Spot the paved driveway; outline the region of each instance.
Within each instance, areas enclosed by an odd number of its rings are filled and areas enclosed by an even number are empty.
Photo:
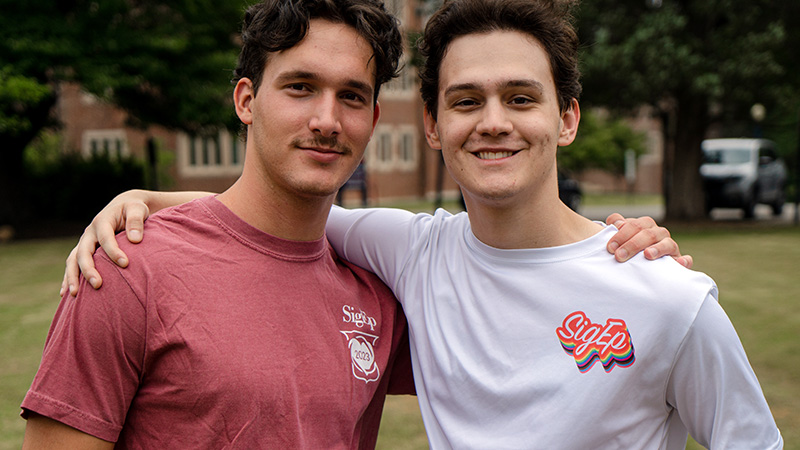
[[[663,221],[664,215],[664,210],[663,206],[657,205],[638,205],[634,203],[633,204],[602,206],[581,206],[579,212],[586,217],[594,220],[605,221],[606,217],[616,211],[626,217],[652,216],[659,223]],[[765,205],[758,205],[756,209],[755,221],[776,221],[790,223],[794,220],[794,215],[795,205],[786,203],[782,215],[776,218],[772,215],[770,207]],[[717,208],[712,210],[711,217],[713,221],[728,222],[743,221],[743,214],[742,210]]]

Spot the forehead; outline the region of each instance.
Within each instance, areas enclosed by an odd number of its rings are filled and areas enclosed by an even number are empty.
[[[336,23],[321,19],[312,19],[309,24],[308,33],[299,43],[288,49],[270,55],[264,71],[275,74],[293,72],[314,74],[315,78],[319,78],[340,83],[366,83],[373,91],[375,84],[375,67],[372,48],[368,42],[352,27],[343,23]]]
[[[467,84],[482,86],[506,85],[522,80],[539,82],[546,91],[556,92],[548,55],[541,43],[535,38],[527,34],[517,31],[500,30],[486,33],[477,33],[461,36],[453,40],[449,45],[440,66],[439,74],[440,80],[440,94],[453,85]]]

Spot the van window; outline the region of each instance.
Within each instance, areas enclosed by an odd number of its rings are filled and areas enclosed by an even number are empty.
[[[726,148],[724,149],[713,149],[704,151],[704,159],[706,164],[740,164],[750,162],[750,150],[737,148]]]
[[[766,160],[766,162],[770,162],[776,159],[776,155],[774,150],[771,148],[761,148],[759,152],[760,162],[761,160],[763,164]]]

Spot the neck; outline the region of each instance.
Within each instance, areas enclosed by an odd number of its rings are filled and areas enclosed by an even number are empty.
[[[235,214],[249,224],[268,234],[287,240],[304,241],[312,241],[323,237],[327,219],[336,194],[325,197],[303,197],[286,193],[276,189],[253,188],[244,175],[227,190],[218,196],[219,200]]]
[[[492,247],[504,249],[544,248],[565,245],[587,239],[601,230],[601,226],[581,216],[570,209],[560,201],[556,194],[546,195],[544,200],[526,199],[513,199],[506,201],[491,202],[471,198],[465,193],[465,200],[469,214],[470,225],[475,236],[482,242]]]

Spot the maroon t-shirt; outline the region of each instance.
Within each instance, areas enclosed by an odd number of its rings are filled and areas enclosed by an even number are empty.
[[[94,291],[83,280],[77,299],[63,297],[48,335],[41,366],[22,404],[23,411],[34,411],[107,441],[117,441],[120,448],[374,448],[390,370],[407,339],[405,320],[390,290],[373,275],[338,258],[325,239],[309,242],[286,241],[264,233],[243,222],[212,196],[155,214],[146,224],[145,240],[132,246],[123,235],[118,241],[131,260],[128,269],[119,269],[100,251],[94,259],[104,278],[103,288]],[[410,390],[407,353],[403,352],[393,380],[404,394]]]

